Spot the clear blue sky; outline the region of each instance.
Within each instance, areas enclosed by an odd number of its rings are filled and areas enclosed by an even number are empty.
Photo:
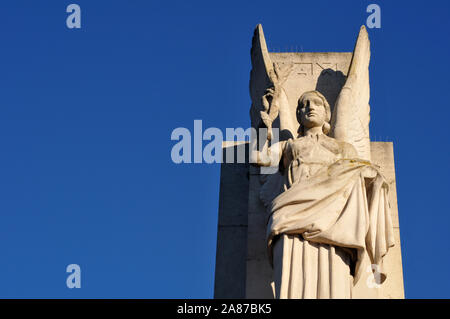
[[[406,297],[449,297],[450,269],[449,135],[450,99],[449,1],[202,1],[167,1],[7,0],[0,5],[0,297],[58,298],[209,298],[213,295],[220,166],[216,164],[175,165],[171,160],[171,131],[177,127],[193,128],[193,119],[202,119],[204,127],[248,127],[250,100],[248,90],[251,37],[256,24],[262,22],[270,49],[285,50],[299,46],[305,51],[352,51],[359,26],[365,23],[367,5],[373,2],[381,6],[382,29],[369,29],[372,46],[371,77],[371,135],[374,140],[394,141]],[[66,5],[78,3],[82,10],[82,29],[72,31],[65,26]],[[82,289],[67,289],[65,267],[72,263],[80,264],[82,271]]]

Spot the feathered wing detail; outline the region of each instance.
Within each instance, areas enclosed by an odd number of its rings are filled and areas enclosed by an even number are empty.
[[[370,97],[369,72],[370,54],[370,43],[365,26],[362,26],[359,33],[354,50],[352,59],[348,73],[346,82],[339,95],[336,101],[332,117],[331,133],[330,135],[339,140],[352,144],[355,148],[360,158],[365,160],[370,161],[370,138],[369,133],[370,111],[369,101]]]
[[[262,99],[267,89],[274,85],[271,79],[271,75],[273,72],[273,64],[270,58],[263,32],[261,24],[258,24],[255,29],[252,41],[251,56],[252,68],[250,76],[250,94],[252,102],[251,113],[251,119],[254,127],[259,127],[261,124],[261,111],[267,111],[263,105]]]
[[[274,121],[279,120],[280,132],[285,131],[290,134],[282,133],[282,136],[288,135],[295,136],[296,130],[289,111],[289,104],[288,99],[283,87],[292,70],[293,66],[289,65],[285,68],[281,68],[272,62],[270,58],[261,24],[258,24],[253,34],[251,53],[252,68],[250,76],[250,93],[252,101],[251,114],[252,126],[257,127],[264,126],[270,129]]]

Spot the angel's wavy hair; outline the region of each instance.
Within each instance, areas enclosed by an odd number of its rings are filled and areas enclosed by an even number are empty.
[[[303,93],[298,100],[298,104],[296,110],[297,120],[300,125],[298,131],[299,136],[300,136],[304,135],[304,131],[303,126],[301,123],[300,110],[304,105],[304,100],[307,95],[313,94],[320,98],[323,102],[324,108],[325,106],[326,115],[325,122],[322,128],[324,134],[327,135],[330,131],[331,127],[330,125],[331,115],[331,111],[330,106],[326,99],[320,92],[314,90],[312,91],[308,91]]]

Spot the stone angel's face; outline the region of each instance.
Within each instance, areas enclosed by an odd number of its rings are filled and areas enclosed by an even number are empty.
[[[308,128],[321,126],[325,123],[326,119],[326,109],[323,102],[321,98],[314,94],[307,94],[303,99],[303,103],[299,107],[300,117],[302,125]]]

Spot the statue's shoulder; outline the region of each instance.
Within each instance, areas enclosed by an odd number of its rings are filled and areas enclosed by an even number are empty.
[[[353,158],[357,157],[357,153],[356,150],[353,145],[343,141],[340,141],[332,137],[326,136],[328,135],[323,135],[323,145],[331,151],[336,154],[340,154],[343,158]]]

